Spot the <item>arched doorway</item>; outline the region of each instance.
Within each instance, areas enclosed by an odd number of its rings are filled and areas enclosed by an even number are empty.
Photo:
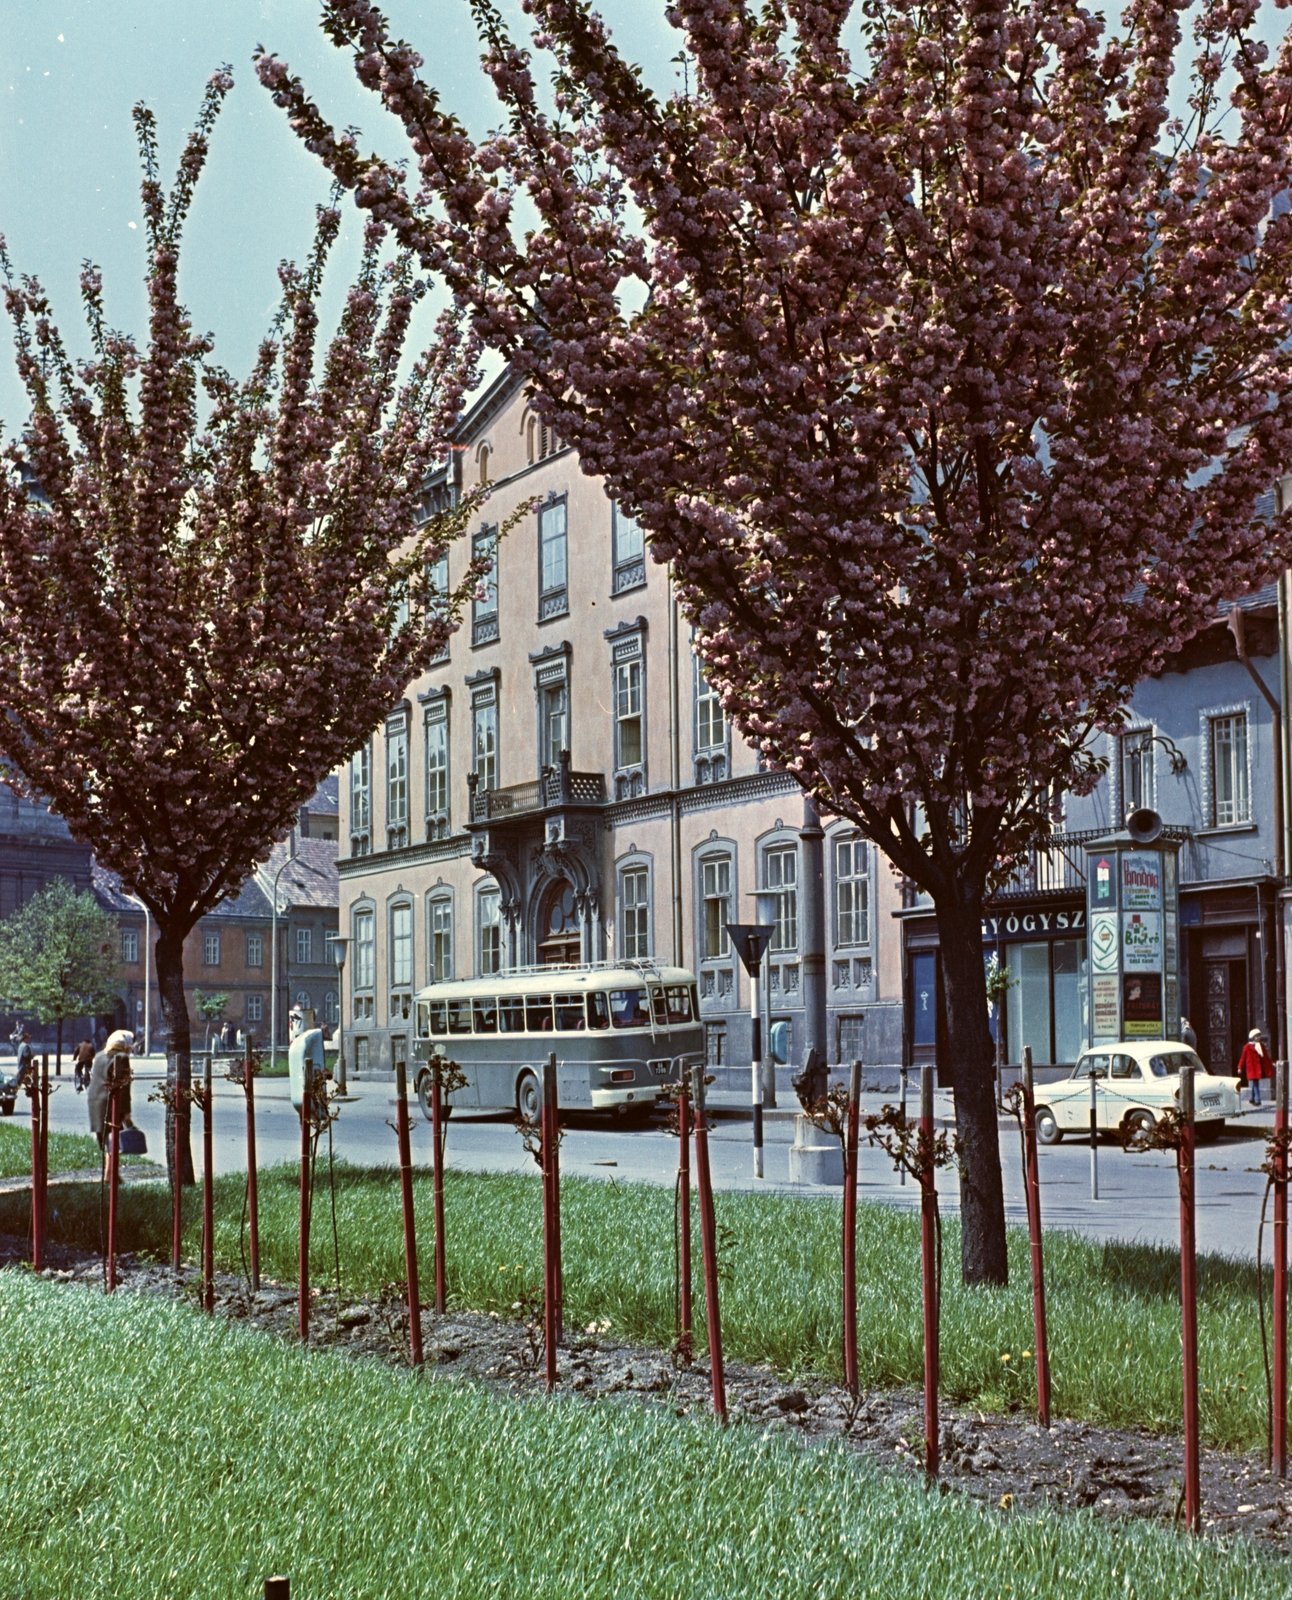
[[[547,964],[578,964],[582,958],[582,942],[573,887],[563,878],[553,884],[544,899],[538,926],[538,953],[540,962]]]

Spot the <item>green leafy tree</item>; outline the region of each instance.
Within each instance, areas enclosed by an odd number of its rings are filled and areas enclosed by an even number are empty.
[[[61,1061],[64,1023],[115,1006],[119,991],[116,953],[117,923],[88,892],[78,891],[64,880],[54,880],[0,925],[0,992],[9,1008],[23,1014],[30,1013],[41,1025],[57,1025],[56,1061]]]
[[[207,1025],[207,1047],[210,1048],[210,1033],[212,1025],[222,1020],[231,996],[226,992],[204,993],[198,989],[194,991],[194,1004],[198,1014]]]

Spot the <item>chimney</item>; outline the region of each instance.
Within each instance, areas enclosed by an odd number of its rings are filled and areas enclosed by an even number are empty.
[[[309,828],[310,814],[307,806],[303,806],[299,809],[298,818],[298,830],[301,838],[305,838],[310,837],[310,826]]]

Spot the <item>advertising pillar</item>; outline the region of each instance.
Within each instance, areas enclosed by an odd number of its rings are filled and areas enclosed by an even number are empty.
[[[1093,1045],[1114,1043],[1122,1039],[1171,1040],[1180,1037],[1178,842],[1160,838],[1160,823],[1155,817],[1137,828],[1096,841],[1087,851],[1087,917],[1089,932],[1089,1042]],[[1146,814],[1136,813],[1133,823]]]

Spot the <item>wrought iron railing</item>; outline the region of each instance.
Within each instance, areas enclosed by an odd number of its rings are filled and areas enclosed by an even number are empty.
[[[606,799],[604,774],[571,771],[567,757],[556,768],[545,768],[538,779],[509,787],[482,791],[475,787],[472,774],[469,778],[471,819],[474,824],[496,821],[563,805],[603,804]]]
[[[1017,865],[1009,879],[989,896],[989,901],[994,904],[1041,895],[1084,891],[1086,883],[1086,848],[1096,840],[1109,837],[1107,828],[1056,833],[1046,840],[1031,847],[1024,860]],[[1163,827],[1162,838],[1184,843],[1191,837],[1189,828],[1171,825]]]

